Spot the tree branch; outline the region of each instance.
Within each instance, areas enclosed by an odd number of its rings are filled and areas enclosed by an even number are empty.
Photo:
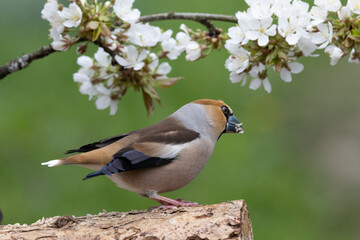
[[[65,216],[48,218],[40,220],[30,226],[17,224],[13,225],[0,226],[0,233],[1,239],[111,239],[146,239],[150,240],[171,239],[186,239],[190,240],[203,239],[232,239],[253,240],[253,232],[248,210],[244,200],[234,201],[211,205],[202,205],[194,207],[183,207],[165,210],[158,209],[142,211],[133,211],[124,213],[116,212],[104,212],[97,215],[89,215],[82,217]]]
[[[190,20],[198,22],[204,25],[208,29],[210,36],[215,35],[217,35],[217,30],[215,26],[209,21],[211,20],[228,22],[237,23],[237,19],[235,16],[229,15],[212,14],[202,13],[185,13],[167,12],[169,13],[164,13],[144,16],[140,17],[140,21],[145,22],[149,22],[165,20]]]
[[[25,68],[33,61],[47,56],[57,51],[53,49],[50,45],[48,46],[44,46],[39,49],[36,51],[31,53],[25,54],[15,59],[0,67],[0,80],[4,78],[9,74],[20,70]]]
[[[145,22],[149,22],[167,20],[176,20],[174,19],[183,20],[189,20],[198,22],[204,25],[208,30],[210,36],[215,36],[219,33],[217,29],[210,20],[221,21],[228,22],[237,23],[236,16],[215,14],[199,13],[185,13],[167,12],[169,13],[154,14],[140,17],[140,21]],[[31,53],[25,54],[15,59],[0,67],[0,80],[4,78],[9,74],[20,70],[25,68],[33,61],[47,56],[58,51],[54,50],[50,45],[42,47],[36,51]],[[80,39],[76,43],[84,40],[85,39]],[[100,43],[94,43],[98,45]]]

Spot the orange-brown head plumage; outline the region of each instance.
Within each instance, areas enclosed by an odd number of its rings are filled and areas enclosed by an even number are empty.
[[[194,103],[203,105],[207,114],[208,117],[212,122],[217,135],[220,136],[222,132],[224,132],[227,123],[228,117],[231,113],[231,116],[233,113],[231,109],[224,101],[220,100],[205,99],[201,99],[193,102]],[[228,111],[229,112],[224,112],[224,111]]]

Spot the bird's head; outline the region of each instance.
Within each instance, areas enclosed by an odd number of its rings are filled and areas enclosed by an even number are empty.
[[[201,99],[193,102],[193,103],[203,105],[206,113],[213,126],[216,130],[218,132],[219,136],[223,133],[239,133],[243,134],[244,131],[242,125],[235,116],[231,108],[227,104],[220,100]]]

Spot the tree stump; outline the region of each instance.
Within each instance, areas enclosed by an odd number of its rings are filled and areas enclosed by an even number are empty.
[[[89,239],[111,239],[132,240],[136,239],[155,240],[178,240],[185,239],[189,240],[216,239],[238,239],[249,240],[253,239],[253,232],[248,210],[244,200],[236,200],[212,205],[201,205],[193,207],[182,207],[164,210],[157,208],[151,210],[147,210],[126,212],[103,212],[96,215],[89,215],[81,217],[67,216],[59,216],[48,218],[44,218],[30,225],[20,225],[20,224],[0,226],[0,240],[51,240],[56,239],[60,240]]]

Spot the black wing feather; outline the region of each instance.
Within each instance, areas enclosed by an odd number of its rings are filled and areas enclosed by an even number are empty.
[[[67,154],[79,152],[86,152],[94,150],[100,148],[104,147],[117,141],[129,135],[131,133],[127,133],[125,134],[117,135],[109,138],[103,139],[99,141],[95,142],[82,146],[78,149],[75,149],[69,150],[64,154]]]
[[[127,151],[122,150],[122,151],[115,154],[111,162],[110,162],[100,170],[92,173],[88,174],[83,180],[102,175],[107,175],[109,176],[116,173],[134,170],[147,168],[164,165],[171,162],[176,158],[168,158],[150,157],[141,152],[132,149]]]

